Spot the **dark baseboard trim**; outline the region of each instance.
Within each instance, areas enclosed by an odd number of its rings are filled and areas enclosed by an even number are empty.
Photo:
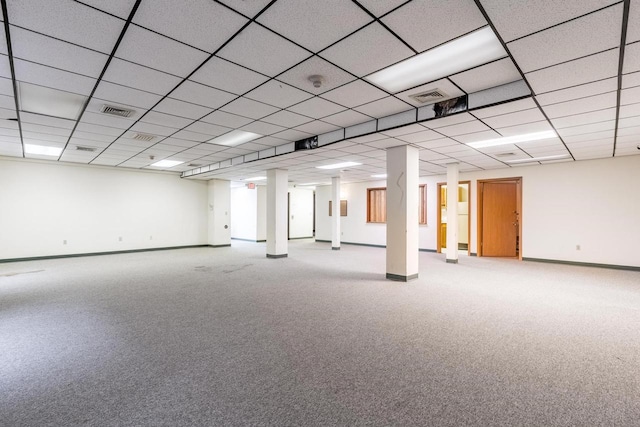
[[[219,245],[206,245],[209,247],[216,248],[225,247],[229,247],[232,245],[230,244],[223,244]]]
[[[605,268],[619,270],[636,271],[640,271],[640,267],[610,264],[590,263],[559,260],[545,259],[524,257],[521,260],[526,261],[560,264],[589,267]]]
[[[315,242],[327,243],[331,243],[332,242],[331,240],[327,240],[315,239]]]
[[[336,250],[336,251],[340,250],[340,247],[332,247],[332,250]]]
[[[386,278],[390,280],[396,281],[407,282],[410,280],[416,279],[418,278],[418,274],[408,275],[410,276],[399,275],[388,273],[386,273]]]
[[[270,259],[273,259],[284,258],[288,257],[288,254],[280,254],[276,255],[268,254],[265,256]]]
[[[458,263],[458,259],[446,259],[446,263],[458,264],[456,263]]]
[[[300,237],[288,238],[288,240],[293,240],[308,239],[312,239],[313,237],[314,236],[309,236],[307,237]]]
[[[472,252],[468,254],[471,256],[477,256],[477,253],[474,253]]]
[[[420,248],[419,251],[424,252],[437,253],[437,250],[435,249],[424,249]]]
[[[259,243],[264,242],[266,242],[266,239],[262,239],[264,240],[256,240],[255,242]]]
[[[248,239],[242,238],[237,238],[231,237],[231,240],[245,241],[250,242],[257,242],[257,240]]]
[[[209,245],[192,245],[169,247],[138,249],[116,251],[112,251],[89,253],[68,254],[33,257],[16,258],[6,259],[0,259],[0,263],[46,260],[53,259],[72,258],[81,257],[98,256],[145,252],[182,249],[212,247],[216,247]],[[220,245],[223,246],[231,246],[229,245]]]

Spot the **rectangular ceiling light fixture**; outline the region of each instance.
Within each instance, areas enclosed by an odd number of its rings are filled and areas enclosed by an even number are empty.
[[[556,132],[552,130],[547,131],[511,136],[492,139],[468,143],[465,145],[475,148],[479,148],[490,147],[509,144],[515,144],[525,142],[530,142],[558,137],[557,136]]]
[[[370,82],[390,92],[395,93],[475,67],[503,57],[507,55],[502,45],[493,32],[488,26],[456,39],[365,77]]]
[[[560,155],[556,155],[537,157],[522,159],[510,160],[506,160],[505,162],[514,164],[523,163],[536,162],[552,160],[557,160],[567,158],[569,157],[569,154],[562,154]]]
[[[370,176],[373,178],[387,178],[387,174],[375,174]]]
[[[56,156],[56,157],[60,155],[62,151],[62,147],[46,146],[29,144],[25,144],[24,149],[25,149],[25,153],[30,154],[39,155],[52,156]]]
[[[334,169],[344,168],[348,167],[361,165],[361,163],[351,162],[344,162],[340,163],[321,166],[317,166],[316,168],[321,169],[327,169],[325,170]]]
[[[21,111],[61,118],[73,120],[77,120],[88,97],[59,90],[22,82],[18,82],[18,90],[19,106]]]
[[[213,144],[227,146],[231,147],[239,145],[256,139],[263,136],[255,133],[239,130],[235,130],[225,134],[212,139],[206,142]]]
[[[150,165],[153,167],[170,168],[178,165],[184,163],[183,161],[169,160],[165,159],[152,164]]]
[[[268,179],[264,176],[256,176],[258,177],[253,177],[244,179],[244,181],[260,181]]]

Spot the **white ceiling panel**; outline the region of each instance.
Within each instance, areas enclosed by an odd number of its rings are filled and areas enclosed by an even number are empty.
[[[245,98],[239,98],[221,108],[221,110],[231,113],[255,119],[259,119],[280,110],[278,108]]]
[[[319,120],[315,120],[315,121],[304,124],[297,127],[294,129],[306,133],[313,135],[319,135],[325,133],[330,132],[339,128],[340,127]],[[282,135],[282,133],[274,134],[275,135]]]
[[[313,95],[293,87],[285,83],[275,80],[271,80],[255,89],[245,95],[248,98],[282,108],[286,108],[312,97]]]
[[[323,118],[323,121],[342,127],[346,127],[365,122],[371,120],[371,117],[368,116],[353,110],[346,110],[336,114],[328,116]]]
[[[193,104],[170,98],[165,98],[153,109],[160,112],[174,115],[182,117],[194,119],[194,120],[204,116],[212,111],[210,108],[208,108]]]
[[[193,147],[199,143],[193,141],[181,139],[173,137],[170,137],[163,140],[163,144],[171,145],[181,147],[184,149]]]
[[[609,108],[609,109],[574,115],[551,120],[556,129],[560,129],[564,128],[607,121],[615,119],[616,112],[616,108]]]
[[[72,120],[53,117],[25,112],[20,112],[22,123],[32,123],[63,128],[72,129],[75,123],[76,122]]]
[[[272,124],[260,121],[256,121],[251,123],[239,129],[255,133],[262,135],[269,135],[277,133],[282,131],[286,129],[285,127]]]
[[[151,1],[143,1],[134,17],[133,22],[182,42],[211,53],[217,49],[244,25],[248,20],[237,13],[223,6],[209,0],[190,0],[187,7],[180,3],[173,0],[155,0]],[[215,21],[215,25],[210,24]]]
[[[69,137],[71,133],[71,129],[60,128],[56,127],[41,125],[38,124],[22,123],[22,131],[44,133],[58,136]],[[19,135],[17,132],[13,135],[17,136]]]
[[[458,113],[445,117],[427,121],[422,123],[422,126],[432,129],[438,129],[443,127],[475,120],[475,117],[468,113]]]
[[[640,86],[640,72],[633,72],[635,73],[626,74],[622,76],[622,88],[629,88],[637,86]]]
[[[0,94],[5,95],[12,96],[14,95],[13,84],[10,78],[0,78]]]
[[[636,43],[626,45],[625,48],[623,71],[625,74],[638,71],[640,70],[640,42],[634,42]]]
[[[386,93],[365,81],[361,80],[357,80],[322,94],[321,97],[344,106],[351,108],[380,99],[386,97]]]
[[[191,131],[187,130],[180,130],[172,135],[173,138],[176,138],[191,141],[202,143],[211,139],[216,135],[209,135]]]
[[[419,143],[441,138],[442,135],[434,131],[430,130],[425,130],[408,134],[395,137],[400,140],[404,141],[408,143]]]
[[[507,2],[503,0],[481,0],[482,5],[492,21],[506,42],[544,29],[598,9],[610,4],[616,3],[616,0],[591,0],[569,1],[543,0],[511,1]]]
[[[607,130],[585,134],[575,135],[562,135],[564,130],[558,131],[562,136],[564,142],[568,144],[579,144],[595,140],[610,139],[614,138],[614,129]]]
[[[354,80],[355,77],[321,58],[316,56],[310,58],[281,74],[276,79],[290,84],[307,92],[318,94],[323,93]],[[308,78],[313,75],[318,75],[322,76],[322,85],[318,88],[314,87],[313,83]]]
[[[89,95],[96,83],[95,79],[29,62],[17,59],[14,59],[14,65],[17,80],[51,88],[83,95]]]
[[[411,124],[399,127],[384,130],[380,132],[380,134],[388,136],[396,137],[405,135],[424,131],[424,126],[418,123],[413,123],[415,124]]]
[[[221,135],[228,132],[232,130],[231,128],[198,121],[192,124],[185,128],[185,130],[199,133],[212,136],[210,137]]]
[[[520,74],[510,58],[505,58],[452,76],[449,78],[466,92],[471,93],[494,87],[522,79]]]
[[[536,94],[557,90],[612,77],[617,75],[618,67],[618,59],[619,53],[617,49],[575,60],[559,65],[525,74],[527,79]]]
[[[418,52],[424,51],[475,30],[488,24],[480,11],[472,1],[464,0],[417,0],[408,3],[388,14],[381,21],[397,34]],[[428,10],[429,20],[427,25],[425,25],[424,11]],[[451,17],[456,17],[452,22]]]
[[[139,132],[145,134],[160,136],[168,136],[174,134],[177,130],[174,128],[143,122],[139,122],[132,126],[130,130],[135,133]],[[154,142],[158,143],[158,138]]]
[[[117,137],[121,135],[124,130],[116,128],[105,126],[95,124],[87,123],[80,122],[82,123],[78,123],[76,130],[82,132],[86,132],[99,134],[112,136]]]
[[[221,126],[232,128],[238,128],[249,123],[253,121],[253,119],[229,113],[219,110],[217,110],[208,115],[201,120],[205,122]]]
[[[632,0],[630,3],[629,17],[627,30],[626,43],[631,43],[636,41],[640,41],[640,5],[637,0]]]
[[[263,83],[268,80],[268,77],[220,58],[213,57],[195,73],[189,78],[191,80],[227,91],[236,94],[242,94]]]
[[[543,109],[549,118],[555,118],[604,109],[608,108],[615,107],[617,102],[617,92],[610,92],[603,94],[576,100],[545,106]]]
[[[548,121],[544,120],[542,121],[518,125],[495,129],[503,136],[509,136],[546,131],[553,130],[552,126],[550,125]]]
[[[101,12],[77,2],[70,0],[46,1],[29,0],[11,0],[6,3],[11,24],[37,31],[43,34],[67,41],[99,51],[103,53],[110,54],[117,40],[124,25],[124,21]]]
[[[536,104],[532,98],[526,98],[521,100],[501,104],[490,107],[478,109],[473,111],[472,114],[477,117],[482,119],[486,118],[528,109],[537,108]]]
[[[366,7],[369,11],[377,17],[379,17],[390,12],[395,8],[407,2],[407,0],[387,0],[383,1],[377,0],[360,0],[359,3]]]
[[[187,80],[184,82],[170,94],[170,97],[176,99],[207,107],[214,109],[220,107],[238,97],[236,95],[207,86]]]
[[[138,108],[147,109],[151,108],[161,99],[160,95],[155,94],[126,87],[105,81],[101,81],[98,86],[93,97],[122,104],[130,105]]]
[[[355,110],[372,117],[379,118],[412,109],[412,106],[389,95],[388,97],[362,105],[353,109]]]
[[[16,27],[11,27],[11,41],[14,58],[22,59],[85,75],[91,77],[98,78],[109,56],[92,50],[80,47],[26,30]]]
[[[451,137],[485,131],[491,130],[488,126],[477,120],[472,121],[449,126],[438,128],[438,132],[444,135]]]
[[[313,119],[305,116],[294,113],[289,111],[282,110],[261,119],[261,120],[268,123],[274,124],[288,128],[291,128],[312,121]]]
[[[105,12],[112,14],[119,17],[123,19],[127,19],[131,12],[135,3],[135,0],[111,0],[107,1],[101,0],[83,0],[83,3],[90,5]]]
[[[508,48],[524,73],[557,64],[620,46],[620,30],[622,22],[622,3],[600,11],[529,36],[508,44]],[[557,42],[562,39],[562,43]]]
[[[617,91],[617,77],[610,78],[595,82],[569,88],[546,93],[536,96],[537,101],[543,106],[587,97],[604,93]]]
[[[299,44],[313,52],[317,52],[344,37],[373,20],[370,16],[353,2],[331,2],[328,8],[326,3],[313,0],[279,0],[257,19],[257,21],[291,40],[295,40]]]
[[[339,105],[318,97],[313,98],[305,101],[289,108],[288,110],[310,117],[317,119],[337,113],[346,109]]]
[[[622,105],[620,108],[620,112],[619,116],[620,118],[624,118],[638,116],[640,115],[640,103],[635,103],[637,104]]]
[[[370,25],[332,46],[321,53],[322,57],[352,73],[358,76],[363,76],[412,56],[414,53],[381,25],[377,22]]]
[[[191,119],[176,116],[155,111],[149,111],[145,116],[140,119],[140,121],[153,124],[169,127],[176,129],[180,129],[187,126],[192,123]]]
[[[222,49],[217,55],[253,70],[270,76],[274,76],[300,62],[310,55],[310,53],[278,35],[256,24],[251,24]]]
[[[219,1],[224,4],[242,14],[251,18],[252,18],[271,2],[271,0],[254,0],[248,1],[226,0]]]
[[[143,65],[181,77],[185,77],[209,57],[206,53],[193,48],[135,25],[130,25],[116,53],[116,57]],[[161,56],[157,52],[162,52]]]
[[[10,65],[8,57],[4,55],[0,55],[0,77],[8,78],[12,78],[11,72]]]
[[[615,129],[615,120],[610,120],[604,122],[594,123],[583,125],[557,129],[558,134],[564,138],[568,136],[589,135],[594,133],[598,133],[606,131]]]
[[[284,131],[276,133],[272,136],[282,139],[284,143],[284,141],[295,141],[313,136],[312,134],[294,129],[289,129]]]
[[[113,58],[103,77],[103,80],[161,95],[165,95],[180,83],[181,79],[175,76],[126,61],[117,58]]]

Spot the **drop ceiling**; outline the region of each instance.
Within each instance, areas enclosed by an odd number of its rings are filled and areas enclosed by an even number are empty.
[[[316,167],[346,161],[361,163],[341,172],[344,182],[373,180],[372,175],[385,173],[386,148],[405,144],[419,148],[421,176],[445,173],[447,163],[458,162],[462,171],[508,168],[527,158],[548,162],[566,162],[640,154],[640,1],[579,1],[427,0],[397,1],[359,0],[189,1],[189,6],[170,0],[75,1],[71,0],[3,0],[0,52],[0,155],[124,168],[164,170],[195,179],[241,179],[263,175],[268,168],[289,169],[289,180],[298,183],[325,182],[337,172]],[[369,82],[369,75],[488,27],[504,46],[504,56],[419,85],[394,94]],[[512,101],[486,104],[446,117],[420,120],[419,105],[409,95],[438,88],[451,98],[509,86],[518,81],[528,92]],[[558,137],[494,147],[472,148],[466,144],[496,138],[553,130]],[[208,141],[237,130],[259,134],[258,138],[231,148]],[[314,150],[290,152],[291,142],[315,136],[331,143]],[[40,93],[47,93],[42,99],[80,100],[80,111],[48,104],[36,109]],[[26,144],[62,149],[60,156],[24,153]],[[104,105],[131,110],[129,117],[102,114]],[[163,159],[183,162],[169,169],[150,166]],[[312,75],[323,75],[323,84],[316,88],[308,78]],[[393,127],[379,125],[415,115]]]

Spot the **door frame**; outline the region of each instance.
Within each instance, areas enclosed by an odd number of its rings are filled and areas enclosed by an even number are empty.
[[[443,185],[447,185],[447,182],[438,182],[437,185],[437,224],[436,228],[437,234],[437,253],[441,253],[442,246],[441,245],[441,188]],[[464,181],[459,181],[457,185],[464,184],[468,185],[468,210],[467,214],[468,220],[468,234],[467,238],[468,242],[468,247],[467,251],[468,255],[471,255],[471,186],[471,180],[466,180]]]
[[[511,177],[507,178],[484,179],[477,181],[477,256],[479,257],[483,256],[482,246],[483,240],[483,217],[482,213],[483,209],[483,187],[484,183],[511,182],[515,182],[516,186],[516,208],[518,212],[518,254],[517,259],[522,260],[523,254],[523,249],[522,226],[523,222],[522,205],[522,177]]]

